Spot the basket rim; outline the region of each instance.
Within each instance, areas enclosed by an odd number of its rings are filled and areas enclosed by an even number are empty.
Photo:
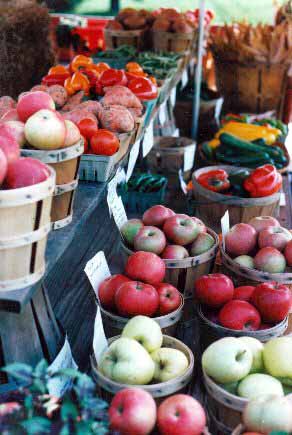
[[[36,158],[42,161],[47,164],[52,164],[62,162],[76,158],[83,154],[84,148],[84,141],[82,136],[79,141],[72,145],[71,146],[62,148],[49,150],[45,150],[25,148],[21,149],[21,154],[25,157],[31,157]]]

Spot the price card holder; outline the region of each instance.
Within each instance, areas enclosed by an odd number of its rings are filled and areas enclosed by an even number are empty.
[[[110,216],[113,215],[114,220],[119,230],[128,219],[126,213],[121,197],[118,196],[116,189],[118,182],[119,178],[115,179],[113,179],[108,185],[107,203],[108,203],[109,210]]]
[[[67,336],[66,336],[64,345],[59,353],[55,359],[48,368],[49,372],[52,374],[57,372],[62,369],[69,368],[77,369],[78,367],[74,360],[69,342]],[[54,396],[59,398],[63,396],[67,390],[71,388],[72,384],[72,380],[65,376],[57,376],[48,380],[48,390],[50,395]]]
[[[154,122],[152,119],[145,132],[143,141],[142,145],[143,153],[143,158],[147,156],[147,155],[151,150],[154,144]]]
[[[96,361],[99,363],[100,358],[104,351],[108,346],[108,344],[107,340],[105,336],[102,319],[100,309],[100,308],[97,304],[97,311],[95,319],[94,327],[93,344],[93,349]]]
[[[184,152],[184,172],[191,170],[193,166],[194,162],[196,148],[196,144],[194,144],[187,147],[186,148]]]
[[[136,141],[131,150],[130,154],[129,159],[126,176],[126,180],[127,182],[130,178],[133,172],[137,159],[139,154],[140,144],[140,140]]]
[[[170,100],[172,107],[174,107],[176,102],[176,86],[171,90],[170,99]]]
[[[166,123],[167,115],[167,106],[166,101],[162,103],[159,110],[159,121],[161,125],[164,125],[165,121]]]
[[[182,74],[181,81],[181,89],[184,89],[188,83],[188,73],[187,68],[185,68]]]
[[[180,186],[182,190],[185,195],[187,194],[187,185],[184,180],[183,175],[182,169],[180,169],[178,173],[179,178]]]
[[[222,237],[222,241],[224,252],[225,250],[225,237],[228,232],[229,232],[230,226],[229,212],[227,209],[226,211],[222,218],[221,219],[221,225]]]
[[[112,275],[111,274],[103,251],[99,251],[92,259],[88,261],[86,265],[84,270],[88,278],[98,299],[98,288],[102,281]]]
[[[179,137],[180,136],[180,132],[178,128],[176,128],[173,133],[172,136],[173,137]]]

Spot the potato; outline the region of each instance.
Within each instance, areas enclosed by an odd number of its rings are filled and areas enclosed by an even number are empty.
[[[56,105],[56,108],[61,108],[66,104],[68,97],[68,95],[66,90],[63,86],[59,85],[53,85],[48,88],[47,93],[51,96],[54,101]]]
[[[145,25],[147,24],[145,18],[142,17],[137,15],[134,15],[134,16],[126,18],[123,22],[125,27],[130,30],[135,30],[142,29],[147,26]]]
[[[157,18],[154,23],[152,27],[152,30],[155,31],[161,31],[168,32],[170,29],[170,22],[168,19],[164,18]]]
[[[187,21],[185,19],[181,18],[176,20],[172,23],[172,30],[176,33],[192,33],[193,31],[193,27],[189,25]]]
[[[112,21],[109,21],[106,27],[107,29],[116,30],[124,30],[124,29],[123,25],[119,22],[115,20],[110,20]]]

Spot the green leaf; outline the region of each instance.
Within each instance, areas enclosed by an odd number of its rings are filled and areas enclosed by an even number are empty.
[[[44,381],[40,379],[34,379],[32,384],[31,389],[34,392],[43,394],[47,393],[47,390],[46,385]]]
[[[71,419],[75,421],[79,414],[77,407],[71,402],[67,400],[68,401],[64,401],[61,408],[61,415],[62,421],[67,421]]]
[[[68,423],[65,423],[62,428],[60,432],[60,435],[71,435],[71,433],[70,428]]]
[[[47,361],[44,359],[43,359],[39,361],[39,362],[36,366],[33,372],[34,377],[43,378],[45,377],[47,373],[48,365]]]
[[[27,383],[31,383],[32,381],[32,374],[33,370],[32,367],[26,364],[22,363],[12,363],[2,368],[1,370],[4,371],[12,377],[16,379],[16,380],[20,380]]]
[[[82,374],[77,380],[76,384],[74,388],[74,389],[80,400],[83,398],[94,395],[95,390],[96,386],[92,379],[87,375],[86,374]]]
[[[28,435],[37,435],[48,434],[50,433],[51,423],[49,420],[43,417],[33,417],[33,418],[25,420],[21,422],[21,426],[26,430],[27,434]]]
[[[76,431],[76,435],[92,435],[91,426],[94,422],[89,420],[87,422],[83,421],[78,422],[75,426]]]
[[[70,368],[63,368],[65,369],[61,369],[53,373],[49,373],[50,377],[66,376],[72,379],[78,378],[84,375],[76,369]]]

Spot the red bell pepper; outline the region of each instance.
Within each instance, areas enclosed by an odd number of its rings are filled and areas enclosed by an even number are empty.
[[[202,174],[197,178],[197,182],[202,186],[209,190],[216,192],[222,192],[227,191],[230,187],[230,182],[228,179],[228,174],[225,170],[221,169],[214,169],[216,170],[211,170]]]
[[[158,94],[158,90],[156,85],[149,79],[144,77],[136,77],[131,80],[128,84],[128,88],[142,101],[147,100],[151,100],[157,98]]]
[[[109,87],[117,85],[126,86],[128,81],[124,70],[119,70],[110,68],[110,69],[105,70],[101,75],[99,79],[99,81],[102,87]]]
[[[48,86],[59,85],[64,86],[64,83],[67,78],[71,76],[70,75],[68,71],[67,73],[50,74],[43,77],[42,80],[42,84]]]
[[[263,197],[272,195],[280,190],[282,186],[282,178],[281,174],[277,171],[276,167],[270,164],[266,164],[256,169],[251,173],[249,177],[244,180],[243,186],[246,191],[249,192],[250,196],[255,198],[258,197]]]

